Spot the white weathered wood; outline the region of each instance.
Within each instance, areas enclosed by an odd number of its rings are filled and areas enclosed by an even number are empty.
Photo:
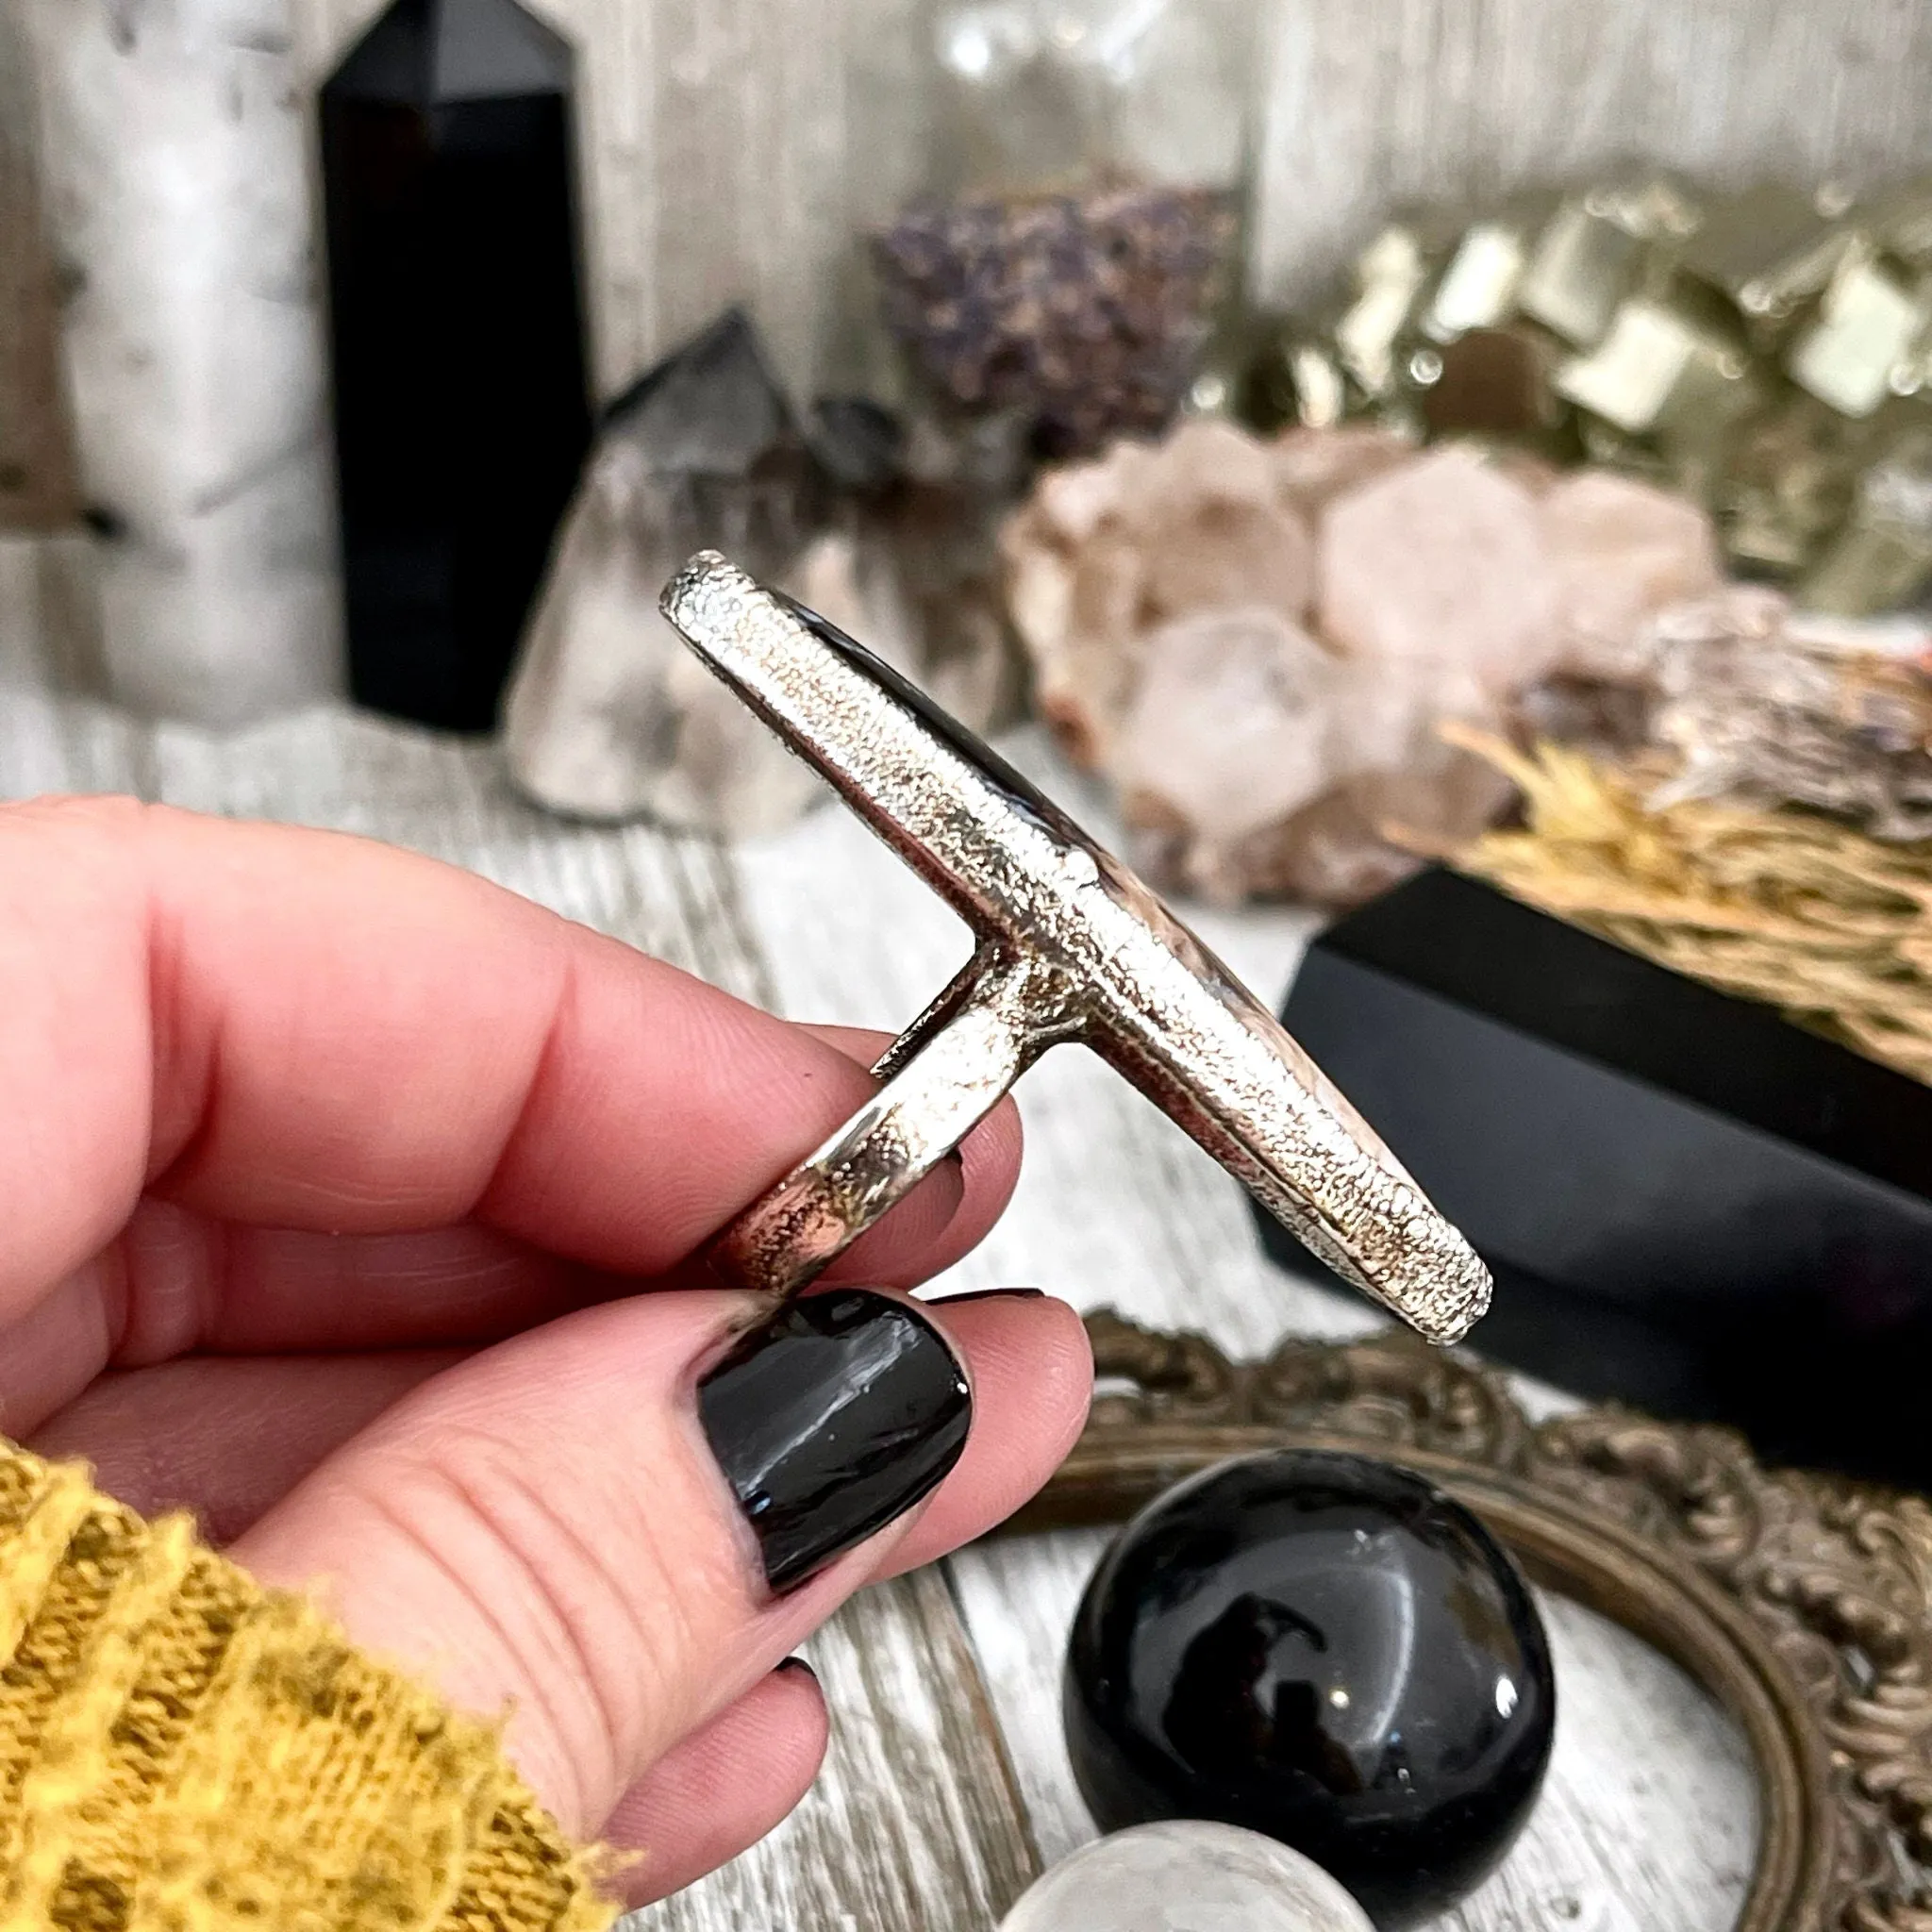
[[[787,1932],[989,1927],[998,1922],[1040,1867],[964,1632],[940,1571],[932,1569],[866,1592],[815,1639],[807,1651],[836,1717],[828,1759],[810,1796],[777,1833],[728,1868],[634,1920],[635,1932],[722,1932],[724,1927]]]
[[[1571,178],[1637,154],[1731,184],[1761,175],[1866,179],[1924,167],[1932,154],[1932,13],[1909,0],[1605,0],[1593,5],[1519,0],[1262,0],[1274,43],[1263,68],[1256,283],[1270,301],[1301,300],[1326,279],[1394,199],[1490,198],[1524,182]],[[924,125],[913,79],[921,23],[935,0],[528,0],[578,43],[586,101],[583,133],[597,375],[609,391],[734,297],[747,298],[773,339],[781,370],[800,386],[830,380],[843,365],[838,326],[853,310],[851,235],[920,178]],[[381,0],[292,0],[300,71],[312,84]]]
[[[1531,0],[1277,0],[1278,41],[1270,83],[1257,266],[1259,287],[1274,296],[1292,299],[1330,274],[1392,201],[1490,201],[1517,186],[1574,179],[1631,157],[1674,166],[1719,187],[1773,175],[1810,183],[1832,176],[1858,184],[1924,168],[1932,155],[1932,13],[1909,0],[1600,0],[1600,5]]]
[[[40,687],[74,692],[98,692],[103,687],[95,546],[84,529],[70,528],[41,535],[0,529],[0,677],[27,680]]]
[[[902,1024],[947,977],[966,943],[956,921],[847,815],[824,810],[784,836],[732,850],[647,828],[570,827],[533,811],[509,792],[491,753],[326,708],[226,739],[146,724],[39,689],[17,549],[0,549],[0,797],[60,789],[126,790],[205,809],[329,824],[388,838],[452,859],[786,1012],[878,1025]],[[731,1868],[640,1918],[639,1932],[989,1932],[1038,1854],[1054,1858],[1091,1834],[1059,1746],[1057,1687],[1068,1619],[1101,1539],[1071,1535],[989,1543],[853,1605],[812,1647],[834,1715],[834,1751],[819,1788],[791,1824]],[[1734,1916],[1753,1842],[1748,1773],[1738,1733],[1685,1678],[1637,1641],[1572,1605],[1550,1603],[1562,1710],[1556,1767],[1527,1834],[1497,1877],[1444,1925],[1467,1932],[1575,1925],[1587,1932],[1715,1932]],[[941,1286],[1036,1281],[1090,1307],[1108,1303],[1144,1320],[1201,1327],[1234,1351],[1266,1349],[1285,1331],[1345,1335],[1374,1322],[1368,1310],[1273,1269],[1260,1256],[1239,1189],[1091,1056],[1068,1049],[1036,1068],[1020,1090],[1030,1140],[1026,1172],[1008,1219]],[[1207,937],[1265,996],[1279,993],[1307,922],[1277,913],[1203,917]],[[1032,734],[1012,749],[1091,818],[1092,801]],[[982,1720],[989,1696],[1001,1740]]]
[[[51,527],[73,516],[75,508],[72,437],[58,373],[55,323],[56,270],[41,196],[34,92],[23,21],[14,8],[0,8],[0,527]]]

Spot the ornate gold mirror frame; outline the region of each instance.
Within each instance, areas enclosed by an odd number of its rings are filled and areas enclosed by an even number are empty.
[[[1532,1424],[1495,1374],[1396,1332],[1344,1345],[1290,1340],[1262,1362],[1234,1364],[1202,1336],[1158,1334],[1103,1312],[1088,1319],[1102,1388],[1086,1432],[1051,1485],[1011,1526],[1039,1528],[1119,1522],[1174,1481],[1226,1457],[1281,1445],[1370,1453],[1424,1473],[1481,1515],[1536,1580],[1611,1618],[1670,1656],[1718,1698],[1744,1729],[1759,1772],[1760,1845],[1738,1932],[1932,1932],[1932,1505],[1830,1476],[1762,1469],[1735,1433],[1600,1407]]]

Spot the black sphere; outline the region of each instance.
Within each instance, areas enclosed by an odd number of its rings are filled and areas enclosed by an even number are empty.
[[[1508,1557],[1474,1516],[1417,1475],[1364,1457],[1277,1451],[1222,1464],[1167,1492],[1126,1527],[1104,1558],[1075,1615],[1065,1680],[1064,1717],[1074,1776],[1103,1830],[1167,1817],[1217,1820],[1266,1832],[1308,1855],[1353,1891],[1380,1927],[1401,1927],[1450,1907],[1491,1871],[1519,1832],[1544,1774],[1554,1735],[1555,1686],[1546,1637],[1530,1592]]]

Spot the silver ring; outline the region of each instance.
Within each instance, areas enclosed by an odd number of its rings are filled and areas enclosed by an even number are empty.
[[[863,647],[784,595],[760,587],[716,552],[698,553],[666,587],[661,608],[708,666],[831,783],[870,827],[966,920],[979,940],[973,960],[878,1062],[879,1091],[850,1121],[709,1243],[709,1263],[730,1281],[782,1298],[796,1293],[951,1153],[1048,1047],[1077,1041],[1101,1055],[1248,1187],[1316,1257],[1437,1343],[1458,1341],[1488,1307],[1491,1282],[1480,1259],[1276,1021],[1150,891],[1000,758]]]

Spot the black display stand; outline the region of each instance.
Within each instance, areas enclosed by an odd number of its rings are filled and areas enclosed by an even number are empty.
[[[1493,1269],[1498,1292],[1470,1346],[1583,1395],[1621,1399],[1662,1416],[1726,1422],[1746,1431],[1764,1458],[1825,1466],[1921,1487],[1932,1485],[1932,1090],[1787,1022],[1771,1008],[1725,996],[1461,876],[1432,870],[1332,925],[1312,944],[1286,1005],[1284,1021]],[[1316,1264],[1265,1214],[1270,1252],[1300,1270]]]

